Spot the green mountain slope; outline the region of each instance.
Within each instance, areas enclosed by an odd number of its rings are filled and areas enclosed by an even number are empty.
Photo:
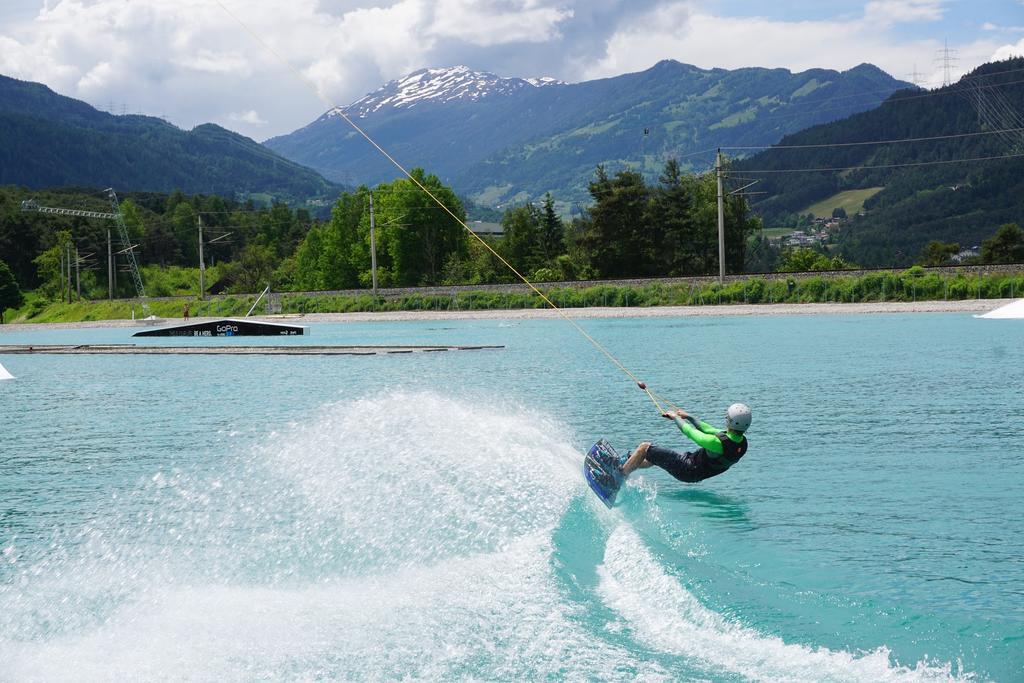
[[[469,98],[444,90],[443,78],[465,87],[454,75],[466,71],[464,67],[413,74],[344,109],[365,130],[407,166],[424,166],[476,201],[494,206],[528,199],[537,200],[550,190],[561,205],[590,201],[585,189],[599,163],[611,170],[641,166],[650,180],[656,179],[667,157],[675,157],[694,168],[707,168],[713,156],[689,154],[727,144],[771,145],[787,134],[875,106],[904,85],[873,66],[863,65],[845,72],[816,69],[796,74],[782,69],[707,70],[667,60],[646,71],[576,84],[552,83],[534,88],[478,72],[480,79],[494,78],[495,90]],[[307,127],[264,143],[285,156],[323,172],[329,178],[350,183],[371,183],[393,178],[395,169],[330,111]],[[412,100],[428,78],[432,86],[429,97]]]
[[[877,105],[901,84],[873,66],[864,65],[843,73],[817,69],[795,74],[783,69],[704,70],[666,60],[647,72],[573,86],[579,92],[570,94],[584,103],[556,133],[510,148],[468,168],[455,182],[473,196],[522,201],[552,189],[573,201],[586,201],[585,189],[599,163],[611,169],[631,167],[654,179],[661,170],[667,157],[679,158],[683,169],[705,170],[713,163],[714,149],[720,146],[772,144],[786,134]]]
[[[794,213],[843,191],[885,187],[864,202],[864,214],[846,223],[839,242],[846,257],[864,265],[892,265],[908,263],[932,239],[977,245],[1003,223],[1024,221],[1024,156],[1024,132],[1024,105],[1024,59],[1019,58],[981,66],[956,84],[934,91],[905,90],[893,95],[879,108],[788,136],[775,148],[732,164],[736,175],[762,179],[757,188],[767,194],[752,206],[769,227],[793,223]],[[916,141],[891,144],[847,145],[851,143],[914,139]],[[846,146],[783,149],[787,146],[835,145],[840,142]],[[833,171],[792,171],[796,169],[844,169]],[[956,136],[938,140],[917,139]]]
[[[215,194],[234,197],[260,193],[291,201],[334,196],[338,188],[314,171],[287,160],[254,141],[210,123],[186,132],[158,118],[142,116],[114,116],[97,110],[82,102],[58,95],[44,86],[0,76],[0,185],[13,184],[36,188],[62,186],[116,187],[123,190],[170,191],[177,189],[190,193]]]

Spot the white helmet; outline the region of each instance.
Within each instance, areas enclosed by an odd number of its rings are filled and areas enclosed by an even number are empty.
[[[726,418],[726,424],[728,429],[740,433],[745,432],[749,427],[752,420],[752,416],[750,408],[746,405],[742,403],[734,403],[727,409]]]

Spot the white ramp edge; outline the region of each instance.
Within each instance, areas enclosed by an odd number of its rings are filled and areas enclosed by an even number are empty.
[[[10,374],[2,364],[0,364],[0,381],[5,380],[14,379],[13,375]]]
[[[993,319],[1024,319],[1024,299],[1021,299],[1007,304],[982,315],[974,316],[978,318]]]

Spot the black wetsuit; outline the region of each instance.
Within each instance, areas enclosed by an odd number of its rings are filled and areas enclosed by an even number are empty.
[[[676,418],[677,425],[683,433],[696,442],[700,447],[696,451],[681,453],[652,444],[645,455],[646,460],[662,468],[678,480],[692,483],[716,476],[724,472],[741,459],[747,450],[747,439],[741,434],[734,435],[703,422],[691,421]]]

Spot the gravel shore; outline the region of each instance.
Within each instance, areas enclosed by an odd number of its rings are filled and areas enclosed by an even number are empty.
[[[664,317],[767,316],[808,315],[842,315],[912,313],[952,313],[973,314],[984,313],[1011,302],[1011,299],[969,300],[945,301],[794,304],[737,304],[714,306],[598,307],[561,309],[565,315],[575,318],[641,318]],[[259,319],[274,321],[331,322],[410,321],[425,320],[484,320],[557,319],[560,314],[552,309],[514,309],[510,310],[448,311],[403,311],[391,312],[290,314],[270,316],[253,316]],[[0,333],[48,329],[63,329],[141,327],[140,321],[126,320],[106,320],[71,323],[27,323],[0,325]],[[166,323],[181,324],[181,318],[170,318]],[[190,322],[216,319],[193,317]]]

